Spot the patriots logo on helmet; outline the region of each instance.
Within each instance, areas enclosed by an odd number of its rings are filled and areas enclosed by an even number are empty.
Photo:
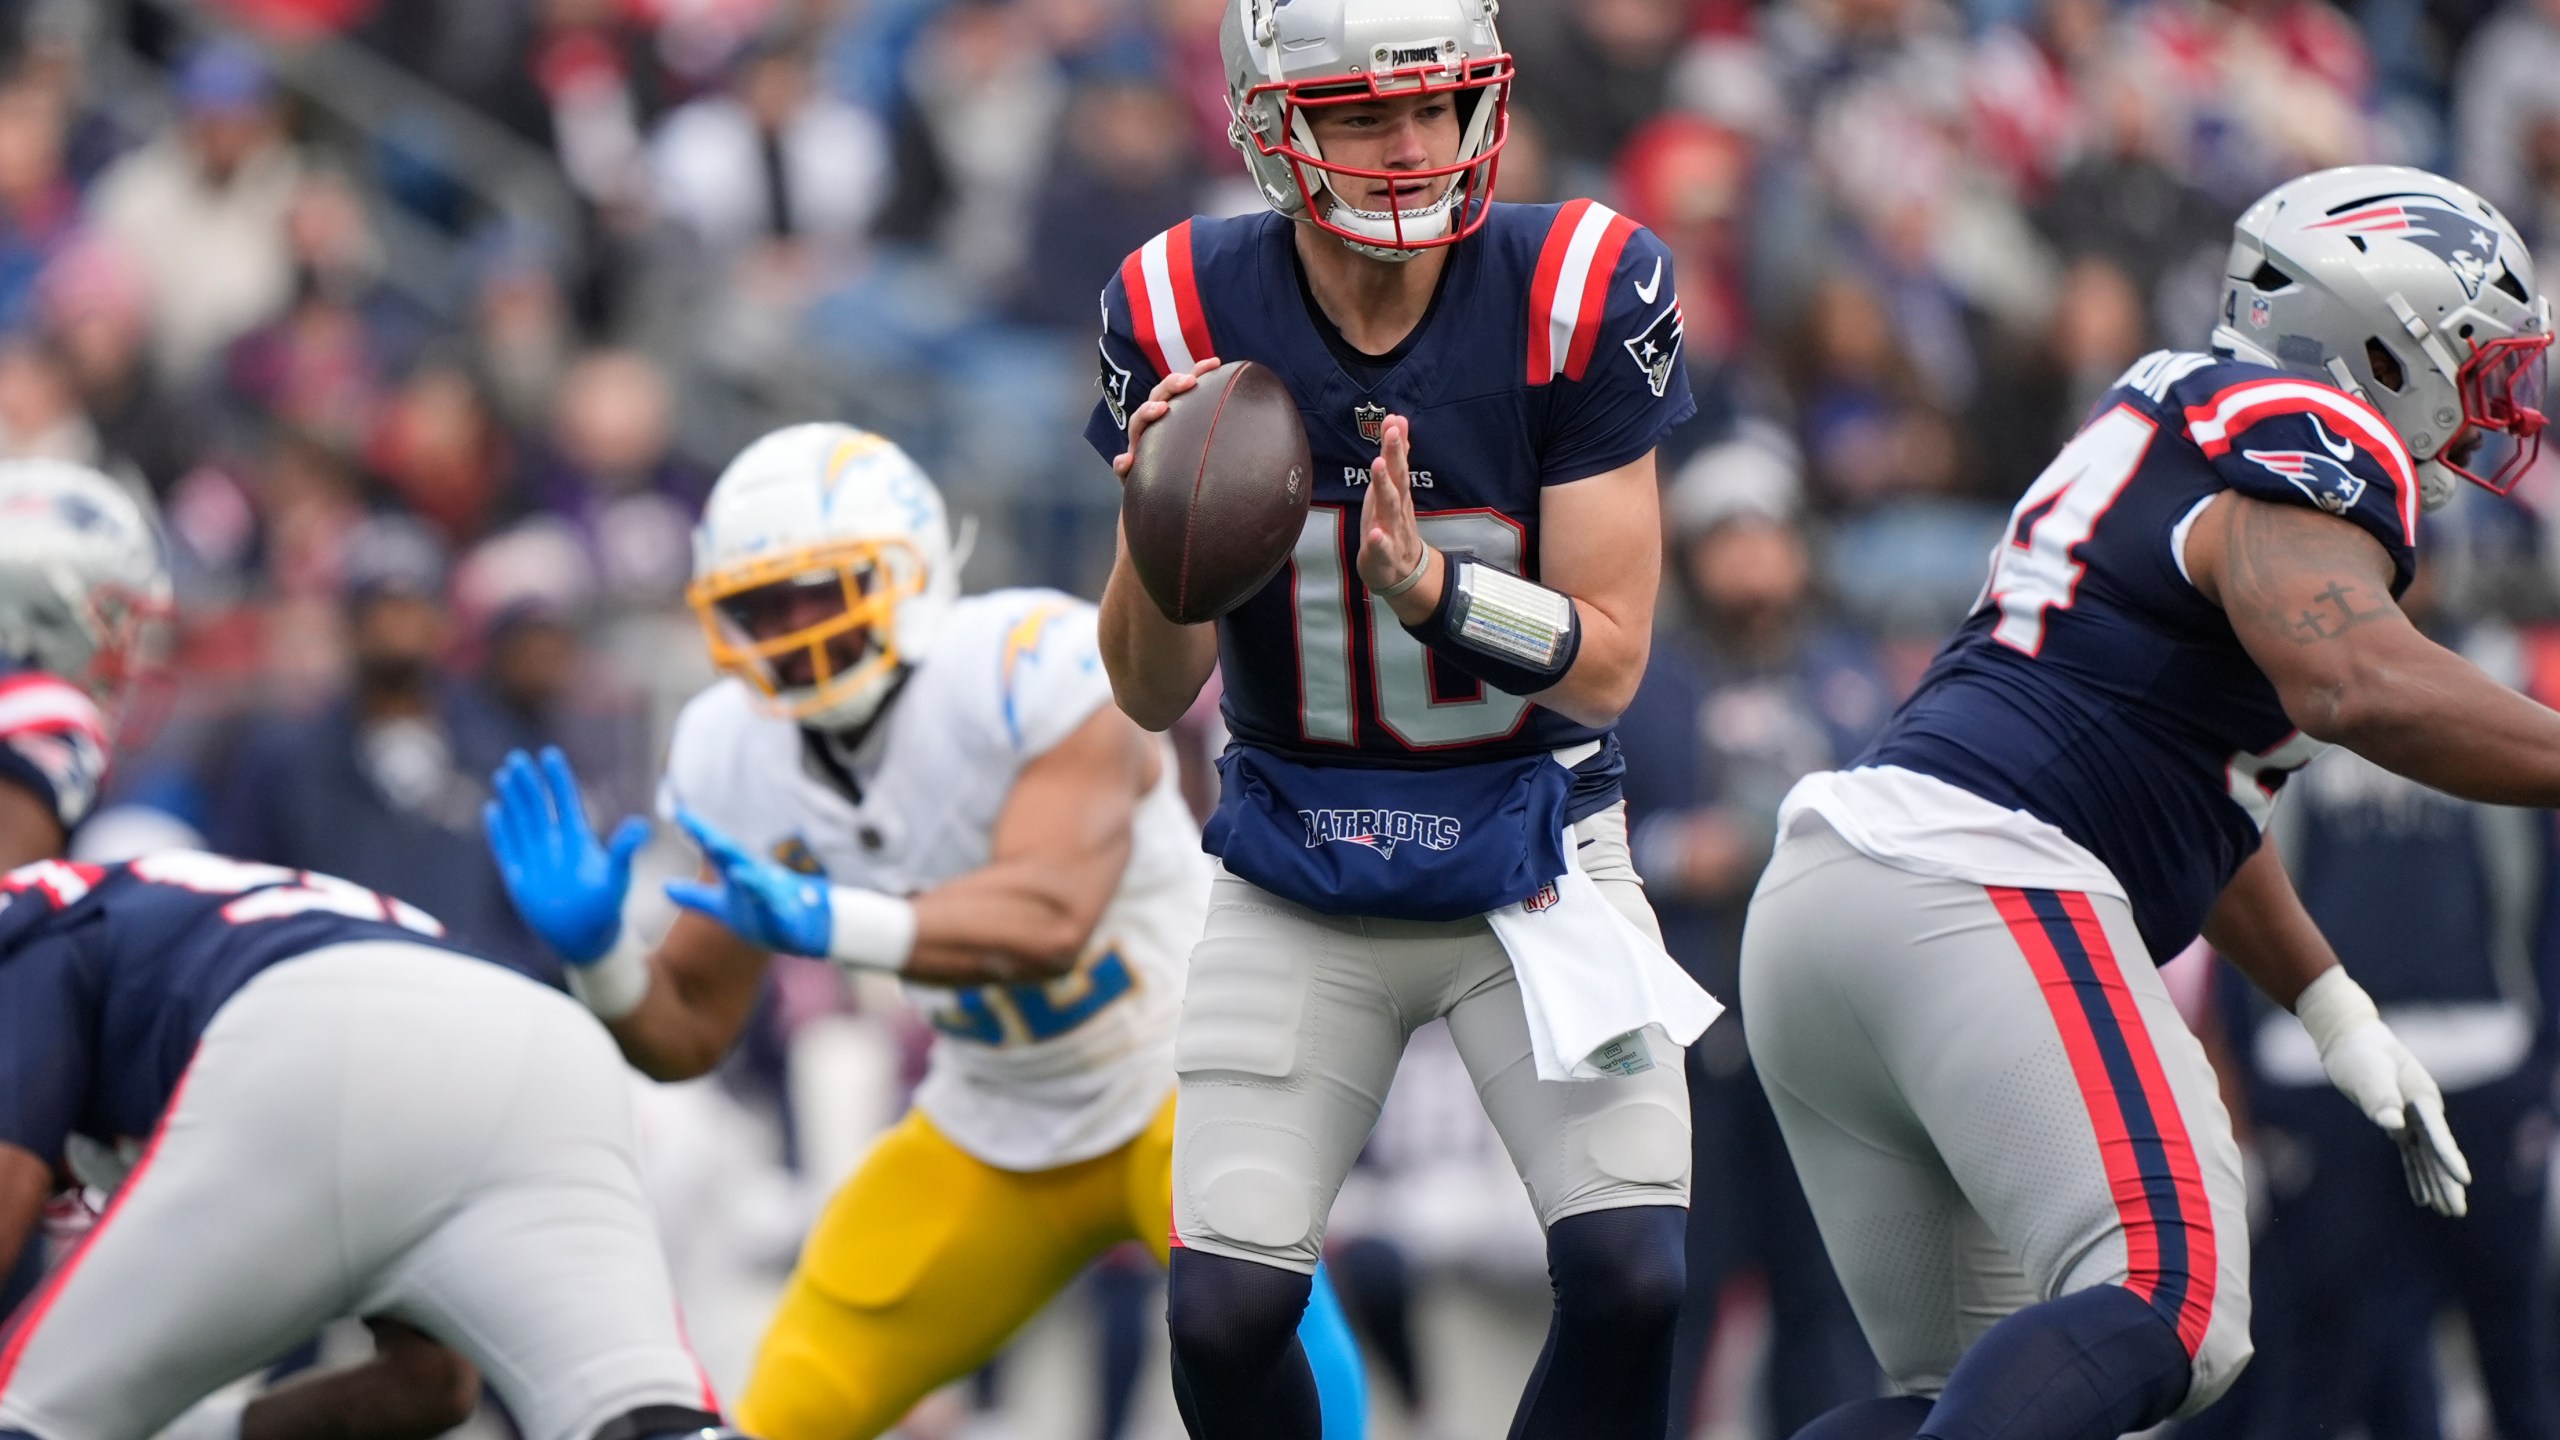
[[[1384,405],[1368,402],[1360,402],[1353,405],[1353,415],[1360,437],[1364,442],[1377,443],[1382,439],[1383,422],[1388,412]]]
[[[2445,261],[2469,297],[2475,300],[2500,261],[2503,237],[2498,227],[2465,213],[2441,197],[2415,192],[2371,197],[2346,205],[2329,218],[2305,227],[2312,231],[2331,231],[2352,237],[2387,236],[2414,244]]]
[[[2244,450],[2243,457],[2283,477],[2321,509],[2342,516],[2358,502],[2367,488],[2367,482],[2331,455],[2300,451]]]
[[[1105,404],[1117,427],[1125,432],[1128,427],[1128,394],[1131,378],[1131,370],[1116,364],[1106,346],[1100,348],[1100,370],[1098,382],[1102,390]]]

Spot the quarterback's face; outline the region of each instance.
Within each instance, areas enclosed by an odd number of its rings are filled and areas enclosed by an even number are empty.
[[[1369,178],[1332,171],[1325,176],[1328,187],[1351,208],[1372,212],[1421,209],[1435,203],[1459,177],[1451,175],[1397,179],[1391,173],[1425,171],[1454,165],[1462,141],[1457,99],[1448,94],[1426,94],[1352,103],[1310,106],[1306,113],[1324,160],[1356,171],[1391,172],[1389,178]]]

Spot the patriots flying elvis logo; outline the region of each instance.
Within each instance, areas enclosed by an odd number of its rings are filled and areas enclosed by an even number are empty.
[[[2333,232],[2352,237],[2387,237],[2411,243],[2439,257],[2452,269],[2470,299],[2476,299],[2501,259],[2502,238],[2497,227],[2458,209],[2441,197],[2419,193],[2377,195],[2342,206],[2328,218],[2305,227],[2310,230]]]
[[[1326,809],[1301,809],[1298,813],[1307,830],[1306,848],[1313,849],[1325,843],[1353,844],[1390,859],[1399,843],[1411,842],[1437,852],[1452,849],[1461,837],[1461,822],[1455,817],[1443,814],[1372,808],[1330,808]]]
[[[2294,450],[2243,450],[2243,457],[2286,479],[2316,505],[2329,513],[2342,515],[2354,507],[2366,489],[2368,483],[2331,455]]]

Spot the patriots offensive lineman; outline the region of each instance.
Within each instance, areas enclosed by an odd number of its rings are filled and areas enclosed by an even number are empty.
[[[445,945],[433,917],[341,879],[190,851],[166,851],[115,867],[40,860],[0,880],[0,1143],[58,1165],[79,1135],[100,1154],[147,1134],[104,1213],[0,1340],[0,1440],[146,1440],[203,1395],[267,1362],[338,1315],[395,1315],[464,1352],[505,1398],[528,1440],[714,1440],[721,1418],[687,1346],[641,1179],[630,1095],[608,1036],[568,997]]]
[[[1310,1388],[1289,1341],[1335,1194],[1370,1131],[1411,1030],[1443,1015],[1546,1227],[1556,1304],[1546,1349],[1521,1399],[1513,1436],[1659,1437],[1665,1424],[1672,1324],[1681,1294],[1689,1139],[1680,1054],[1715,1008],[1666,958],[1627,853],[1612,721],[1632,696],[1646,659],[1660,548],[1653,450],[1693,408],[1679,356],[1682,318],[1665,247],[1606,206],[1494,204],[1512,71],[1487,0],[1229,0],[1221,40],[1237,143],[1270,213],[1181,223],[1130,255],[1103,295],[1102,389],[1085,435],[1124,477],[1142,434],[1217,356],[1272,366],[1298,401],[1316,466],[1313,502],[1289,566],[1216,625],[1174,625],[1143,595],[1123,545],[1102,604],[1102,651],[1122,707],[1150,729],[1170,726],[1220,665],[1231,746],[1207,844],[1224,862],[1181,1019],[1171,1326],[1179,1391],[1193,1435],[1217,1438],[1314,1435]]]
[[[503,875],[529,923],[570,962],[571,988],[608,1022],[634,1065],[661,1079],[701,1074],[728,1051],[754,1003],[771,952],[819,956],[910,981],[940,1033],[912,1112],[877,1143],[811,1235],[740,1401],[745,1424],[774,1440],[845,1440],[884,1433],[927,1393],[977,1367],[1100,1252],[1127,1239],[1165,1247],[1172,1122],[1172,1026],[1209,882],[1167,749],[1114,708],[1095,654],[1093,607],[1055,591],[1015,589],[962,598],[942,499],[931,481],[888,439],[838,424],[777,430],[740,453],[716,484],[699,527],[693,600],[725,679],[690,702],[676,724],[660,803],[706,850],[706,878],[668,887],[685,910],[651,956],[618,937],[628,858],[647,827],[629,819],[605,848],[588,833],[566,762],[509,758],[488,826]],[[1337,1307],[1310,1311],[1332,1365],[1337,1437],[1359,1432],[1358,1364]]]
[[[2017,505],[1979,606],[1856,766],[1801,781],[1781,816],[1781,842],[1750,907],[1741,962],[1751,1046],[1834,1262],[1898,1395],[1837,1410],[1798,1434],[1823,1440],[2097,1440],[2204,1408],[2249,1358],[2247,1238],[2240,1159],[2208,1065],[2152,967],[2202,935],[2302,1023],[2335,1086],[2400,1143],[2414,1200],[2459,1216],[2469,1171],[2445,1127],[2440,1093],[2312,925],[2263,831],[2285,776],[2333,743],[2444,792],[2498,805],[2560,805],[2560,719],[2423,637],[2394,604],[2413,573],[2419,514],[2468,478],[2501,490],[2522,473],[2537,444],[2551,318],[2523,244],[2503,216],[2468,190],[2416,169],[2360,165],[2295,179],[2257,201],[2238,222],[2212,354],[2161,352],[2137,361]]]
[[[152,664],[170,613],[171,589],[156,528],[137,500],[106,475],[62,461],[30,460],[0,464],[0,867],[62,856],[104,785],[116,723],[135,678]],[[477,1402],[479,1379],[462,1358],[391,1317],[371,1316],[377,1354],[366,1362],[248,1402],[190,1415],[189,1427],[231,1428],[244,1440],[291,1436],[323,1423],[350,1440],[396,1440],[439,1432],[461,1422]],[[0,1277],[0,1318],[32,1291],[42,1256],[33,1239],[42,1207],[62,1178],[44,1157],[0,1139]]]

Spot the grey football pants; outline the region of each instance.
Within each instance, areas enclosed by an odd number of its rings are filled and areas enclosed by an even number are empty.
[[[1174,1244],[1309,1273],[1316,1267],[1330,1205],[1374,1125],[1411,1032],[1442,1016],[1544,1224],[1603,1208],[1687,1204],[1691,1153],[1682,1051],[1647,1031],[1655,1067],[1631,1076],[1565,1083],[1537,1078],[1519,989],[1508,955],[1483,918],[1434,923],[1320,915],[1221,872],[1202,940],[1193,953],[1177,1042]],[[1650,934],[1659,931],[1628,857],[1623,807],[1611,807],[1572,827],[1580,863],[1612,904]]]
[[[217,1011],[151,1145],[87,1240],[28,1305],[0,1350],[0,1430],[20,1428],[46,1440],[143,1440],[210,1391],[257,1369],[339,1315],[393,1315],[463,1352],[503,1395],[529,1440],[586,1440],[602,1425],[644,1405],[717,1408],[686,1344],[641,1179],[628,1079],[610,1036],[573,1000],[490,964],[424,946],[382,942],[337,946],[287,961],[253,979]]]
[[[2175,1326],[2195,1368],[2182,1415],[2201,1409],[2228,1388],[2250,1356],[2247,1235],[2241,1162],[2206,1054],[2178,1015],[2122,901],[2097,894],[1997,888],[1905,872],[1861,854],[1815,816],[1799,816],[1752,899],[1740,967],[1747,1041],[1834,1264],[1888,1378],[1909,1394],[1936,1395],[1963,1352],[1991,1325],[2022,1307],[2104,1283],[2124,1286]]]

